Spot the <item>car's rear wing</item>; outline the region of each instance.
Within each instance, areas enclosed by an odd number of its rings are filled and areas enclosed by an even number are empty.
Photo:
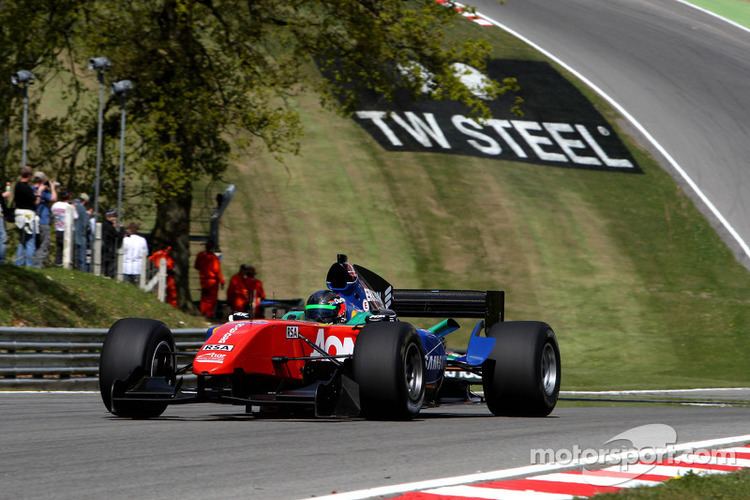
[[[486,330],[496,323],[504,321],[504,291],[444,290],[414,289],[394,289],[391,284],[375,273],[355,263],[354,267],[359,277],[370,291],[378,295],[385,307],[394,311],[401,317],[423,317],[484,318]]]
[[[390,307],[401,317],[443,317],[466,318],[484,318],[487,330],[493,325],[504,320],[504,291],[443,290],[393,289]]]

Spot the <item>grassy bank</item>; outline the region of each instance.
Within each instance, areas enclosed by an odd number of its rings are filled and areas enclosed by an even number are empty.
[[[616,493],[601,494],[591,497],[599,500],[692,500],[715,499],[736,499],[747,498],[750,491],[750,470],[743,470],[735,473],[704,476],[689,474],[681,478],[671,480],[659,486],[624,489]]]
[[[688,0],[693,4],[720,15],[746,27],[750,28],[750,1],[746,0]]]
[[[387,152],[351,120],[321,108],[315,95],[303,94],[297,102],[306,130],[301,156],[285,158],[284,165],[257,150],[238,158],[231,176],[240,192],[226,214],[223,245],[229,270],[246,260],[256,265],[269,290],[279,296],[300,296],[323,286],[324,273],[338,251],[348,253],[351,259],[383,274],[399,287],[504,288],[508,293],[507,311],[509,319],[543,319],[558,331],[564,359],[564,388],[676,387],[747,384],[750,379],[743,353],[750,352],[750,275],[735,260],[690,201],[653,159],[626,136],[626,143],[644,171],[643,175],[577,170],[436,154]],[[540,55],[496,29],[488,29],[463,22],[453,35],[487,37],[499,58],[541,59]],[[615,127],[618,115],[585,88],[580,87]],[[454,346],[463,344],[467,331],[452,339]]]
[[[20,268],[10,265],[0,265],[0,325],[7,326],[96,327],[108,327],[119,318],[133,316],[159,318],[172,328],[202,327],[208,325],[202,318],[185,314],[165,304],[158,302],[153,294],[148,294],[129,284],[119,283],[113,280],[75,271],[52,268],[43,270]]]

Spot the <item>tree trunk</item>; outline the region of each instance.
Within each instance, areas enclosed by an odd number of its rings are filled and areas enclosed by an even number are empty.
[[[187,185],[183,194],[165,201],[156,202],[156,222],[152,234],[152,243],[154,251],[167,246],[172,246],[172,255],[175,260],[174,272],[178,295],[178,305],[183,311],[195,312],[196,309],[192,302],[189,285],[189,273],[191,268],[190,249],[190,216],[192,201],[191,186]]]
[[[8,174],[13,171],[8,166],[7,162],[9,154],[10,136],[10,131],[7,119],[2,119],[0,123],[0,181],[4,182],[10,180],[13,176]]]

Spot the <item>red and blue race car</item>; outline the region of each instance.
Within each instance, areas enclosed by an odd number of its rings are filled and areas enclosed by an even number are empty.
[[[349,264],[345,255],[339,255],[327,274],[327,289],[313,294],[302,311],[291,311],[279,319],[254,319],[243,313],[232,314],[227,323],[207,329],[207,339],[197,353],[177,352],[171,330],[159,320],[126,317],[113,324],[106,337],[100,360],[99,383],[104,406],[117,417],[148,418],[160,416],[168,405],[207,402],[245,406],[247,412],[259,417],[282,416],[360,416],[373,419],[407,419],[415,417],[423,407],[470,401],[485,401],[492,414],[512,416],[547,416],[554,408],[558,398],[561,376],[561,358],[555,334],[546,323],[534,321],[504,321],[504,291],[394,289],[387,281],[364,267]],[[464,352],[448,352],[445,337],[460,327],[454,318],[478,318]],[[402,318],[444,318],[430,328],[417,328]],[[484,388],[481,398],[469,389],[480,382]]]

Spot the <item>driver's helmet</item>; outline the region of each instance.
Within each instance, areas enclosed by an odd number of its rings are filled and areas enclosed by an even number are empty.
[[[308,299],[305,306],[305,320],[331,324],[342,323],[346,322],[348,318],[346,300],[336,293],[328,290],[320,290],[313,293]]]

